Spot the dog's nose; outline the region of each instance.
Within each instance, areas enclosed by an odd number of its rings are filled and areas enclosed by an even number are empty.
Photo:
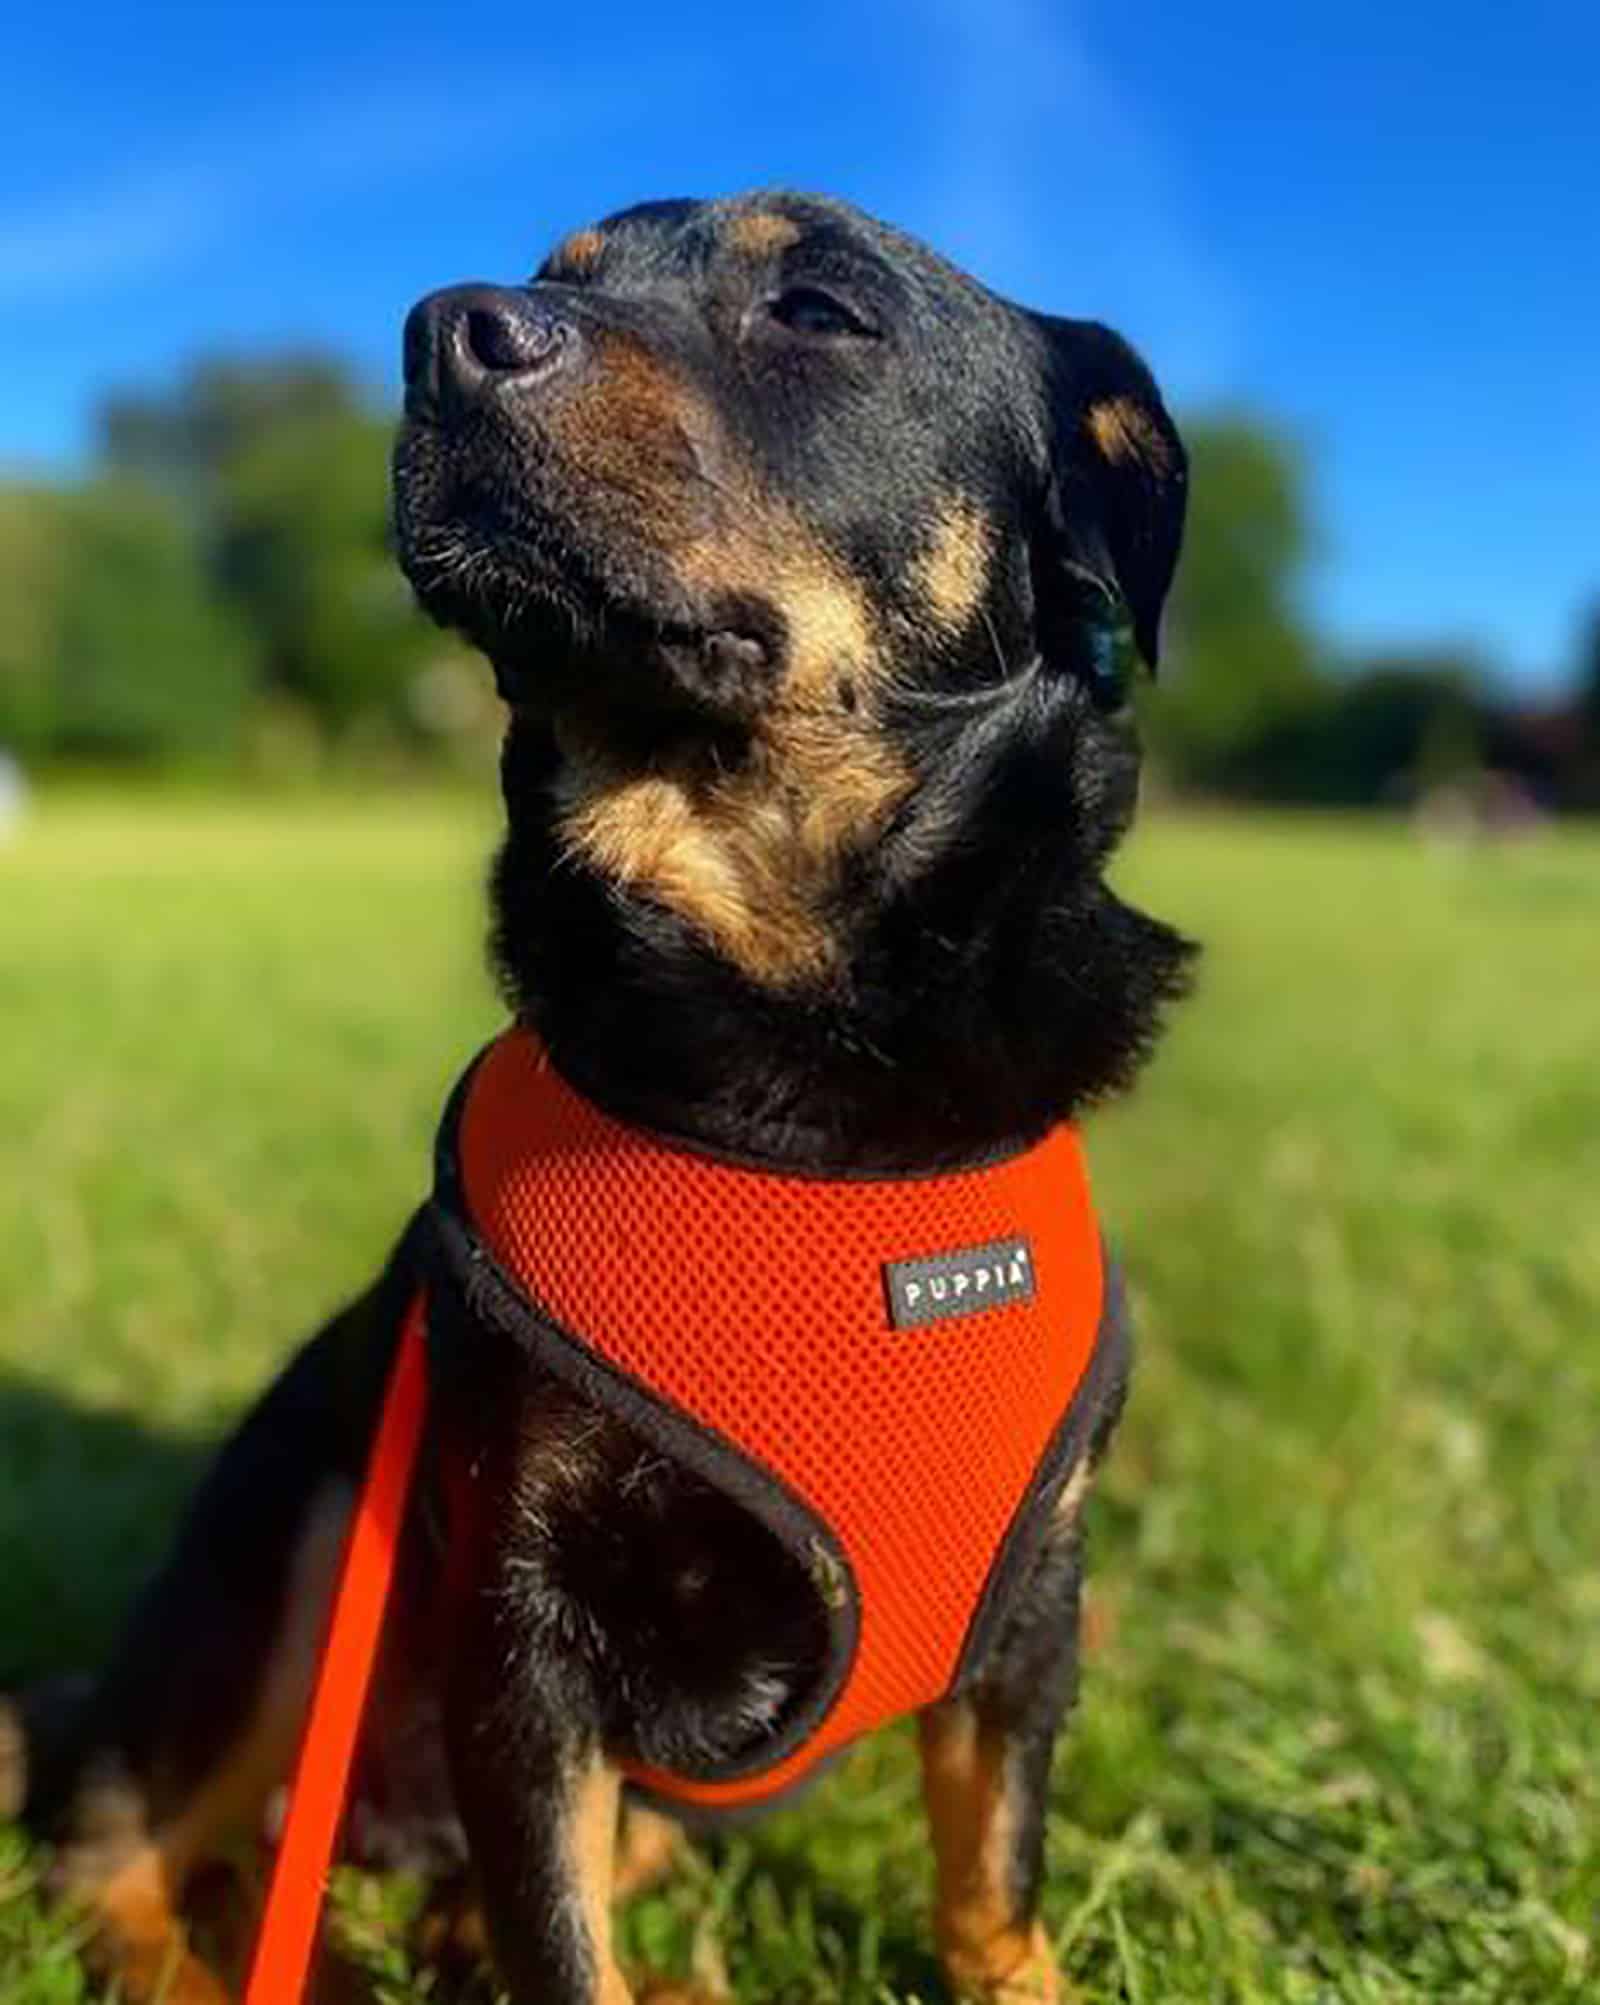
[[[536,381],[556,373],[577,349],[577,330],[552,301],[530,290],[470,284],[435,292],[418,303],[408,315],[404,331],[403,364],[408,408],[425,416],[452,404],[470,404],[499,384]]]

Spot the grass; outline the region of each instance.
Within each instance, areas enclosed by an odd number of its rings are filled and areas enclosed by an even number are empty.
[[[1142,1346],[1134,1401],[1096,1505],[1086,1696],[1058,1763],[1045,1908],[1064,1963],[1091,2001],[1519,2001],[1600,1996],[1600,1487],[1595,1484],[1600,1283],[1597,839],[1571,834],[1474,854],[1439,854],[1382,825],[1160,821],[1133,846],[1125,880],[1208,942],[1204,982],[1139,1095],[1092,1126],[1098,1185],[1132,1273]],[[477,953],[488,806],[393,798],[288,806],[50,799],[0,863],[0,1676],[94,1659],[208,1444],[318,1311],[366,1276],[423,1180],[431,1122],[453,1072],[498,1017]],[[734,1842],[629,1913],[629,1950],[680,1969],[720,1957],[742,1999],[882,2001],[942,1997],[928,1954],[927,1867],[907,1736],[898,1730],[863,1749],[809,1804]],[[73,1958],[71,1924],[38,1907],[33,1857],[0,1835],[0,2005],[66,2005],[95,1996]],[[392,2005],[437,1998],[428,1974],[410,1972],[391,1923],[408,1890],[346,1877],[339,1911]]]

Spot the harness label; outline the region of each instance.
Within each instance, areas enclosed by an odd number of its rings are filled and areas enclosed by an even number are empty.
[[[1028,1240],[1018,1237],[931,1257],[886,1263],[883,1270],[890,1322],[893,1328],[910,1328],[1034,1298],[1034,1264]]]

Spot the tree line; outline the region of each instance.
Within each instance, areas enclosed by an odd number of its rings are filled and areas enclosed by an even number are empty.
[[[0,742],[28,763],[247,769],[476,758],[495,736],[494,704],[482,666],[418,615],[388,547],[387,464],[392,422],[335,358],[312,353],[198,362],[167,392],[112,395],[98,410],[92,466],[74,483],[0,484]],[[1390,806],[1494,772],[1548,807],[1600,808],[1600,615],[1564,698],[1532,708],[1501,696],[1486,664],[1446,651],[1357,662],[1339,661],[1305,611],[1304,588],[1316,541],[1303,463],[1293,443],[1253,415],[1198,415],[1185,424],[1192,460],[1190,528],[1171,609],[1162,682],[1140,699],[1154,770],[1174,792],[1333,806]]]

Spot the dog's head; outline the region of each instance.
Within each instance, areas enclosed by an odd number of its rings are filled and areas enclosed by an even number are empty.
[[[845,860],[881,835],[918,790],[922,726],[1031,674],[1060,680],[1098,717],[1121,705],[1129,639],[1154,664],[1159,615],[1178,553],[1185,499],[1185,452],[1148,371],[1123,341],[1096,323],[1039,316],[1009,304],[903,235],[832,199],[767,195],[643,204],[566,238],[525,287],[463,286],[430,296],[406,327],[406,418],[396,455],[396,512],[403,563],[424,607],[484,649],[512,703],[548,719],[568,761],[562,810],[568,849],[676,909],[752,976],[781,985],[824,971],[838,948],[825,908]]]

